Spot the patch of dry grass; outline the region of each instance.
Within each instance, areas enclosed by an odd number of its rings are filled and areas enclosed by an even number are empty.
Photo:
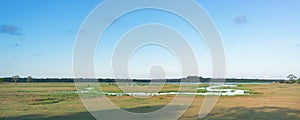
[[[5,119],[31,119],[35,120],[40,119],[57,119],[61,120],[72,119],[94,119],[87,111],[81,102],[77,94],[74,93],[75,88],[73,83],[21,83],[17,85],[11,84],[0,84],[0,118]],[[241,85],[240,88],[247,89],[261,94],[246,96],[233,96],[235,97],[224,96],[220,97],[218,102],[206,119],[210,120],[229,119],[245,119],[251,120],[255,119],[274,120],[279,120],[283,119],[296,120],[300,119],[300,85],[292,84],[274,84],[276,85],[267,84],[265,85]],[[108,96],[113,103],[122,108],[132,112],[150,112],[159,109],[173,100],[174,96],[168,95],[170,96],[154,96],[150,98],[138,98],[130,96]],[[201,96],[196,96],[193,103],[180,119],[183,120],[198,119],[198,114],[202,103],[205,97]],[[121,91],[116,85],[103,84],[101,87],[106,91]],[[162,91],[177,91],[179,86],[172,84],[168,84],[163,87]],[[189,89],[190,85],[187,85],[182,87]],[[39,103],[37,104],[31,104],[33,103]]]

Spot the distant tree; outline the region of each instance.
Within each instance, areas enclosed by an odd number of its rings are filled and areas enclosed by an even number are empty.
[[[32,82],[32,77],[30,76],[28,76],[26,80],[28,83],[31,82]]]
[[[291,84],[293,84],[297,82],[296,80],[289,80],[287,81],[286,82],[286,83]]]
[[[17,81],[21,78],[17,75],[13,76],[12,75],[13,82],[14,80],[15,85],[17,85]]]
[[[0,78],[0,83],[2,83],[6,81],[6,79],[4,78]]]
[[[293,75],[294,74],[290,74],[286,77],[290,80],[294,80],[297,79],[297,76]]]

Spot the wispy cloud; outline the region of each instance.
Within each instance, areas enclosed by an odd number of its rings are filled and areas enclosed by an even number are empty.
[[[300,47],[300,43],[296,43],[298,44],[295,44],[296,47]]]
[[[248,23],[248,17],[245,15],[240,15],[234,18],[234,23],[237,24],[244,24]]]
[[[18,27],[14,25],[10,25],[4,24],[0,26],[0,33],[8,34],[13,35],[20,36],[22,33],[19,27]]]

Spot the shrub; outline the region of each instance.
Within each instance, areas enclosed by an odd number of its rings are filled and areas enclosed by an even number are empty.
[[[4,78],[0,78],[0,83],[6,82],[6,79]]]
[[[53,104],[58,103],[64,101],[63,99],[55,98],[42,98],[40,99],[33,100],[35,101],[28,104],[30,105],[38,105]]]
[[[28,82],[32,82],[32,77],[30,76],[28,76],[26,80]]]
[[[196,92],[201,93],[207,93],[209,91],[205,89],[198,89],[198,91]]]
[[[285,83],[285,81],[279,81],[279,83]]]
[[[300,83],[300,78],[295,82]]]
[[[289,80],[284,83],[290,84],[293,84],[297,82],[296,80]]]

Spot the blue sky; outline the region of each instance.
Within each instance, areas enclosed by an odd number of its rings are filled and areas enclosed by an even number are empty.
[[[253,0],[249,1],[241,0],[203,0],[198,2],[208,13],[216,25],[222,37],[226,56],[226,77],[268,78],[283,78],[290,73],[300,76],[300,54],[300,37],[299,33],[300,29],[300,1],[294,0],[287,1],[281,0]],[[1,0],[0,9],[0,74],[1,77],[16,75],[25,76],[30,75],[34,77],[73,77],[72,62],[72,57],[74,44],[77,32],[87,16],[93,8],[103,1],[99,0]],[[120,18],[118,23],[112,24],[104,35],[99,44],[95,56],[95,71],[98,77],[112,77],[110,62],[114,47],[122,33],[137,25],[152,22],[168,25],[186,35],[197,57],[200,76],[211,76],[211,66],[210,57],[204,42],[192,29],[189,25],[179,18],[170,14],[155,10],[144,10],[125,15]],[[176,61],[176,57],[172,56],[169,51],[157,46],[148,46],[136,52],[129,62],[129,73],[134,77],[148,77],[151,66],[158,64],[163,66],[168,77],[180,77],[180,67]]]

